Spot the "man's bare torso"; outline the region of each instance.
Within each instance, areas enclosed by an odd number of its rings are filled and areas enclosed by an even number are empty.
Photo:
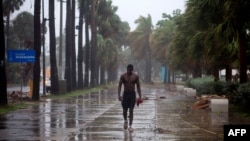
[[[125,73],[125,74],[122,75],[120,79],[120,83],[123,83],[124,85],[124,91],[127,92],[134,92],[135,90],[135,84],[138,84],[139,82],[139,77],[135,74],[134,73],[130,74]]]

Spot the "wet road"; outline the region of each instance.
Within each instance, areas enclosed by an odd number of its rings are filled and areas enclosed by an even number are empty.
[[[238,121],[230,121],[230,118],[228,114],[218,113],[213,113],[203,110],[195,110],[188,107],[196,100],[192,97],[188,97],[178,92],[167,92],[164,87],[153,88],[150,86],[142,86],[142,91],[143,97],[148,97],[139,107],[135,107],[134,115],[133,132],[129,132],[123,129],[123,124],[122,111],[120,103],[117,99],[117,90],[115,89],[105,90],[98,92],[67,99],[61,99],[57,100],[45,99],[45,101],[26,109],[22,109],[0,116],[0,140],[33,140],[50,141],[54,140],[61,141],[75,141],[79,140],[96,141],[146,141],[150,140],[155,141],[163,141],[167,140],[174,141],[190,140],[205,141],[218,141],[223,140],[223,125],[226,124]]]

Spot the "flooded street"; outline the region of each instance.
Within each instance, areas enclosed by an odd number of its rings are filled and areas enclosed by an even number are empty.
[[[123,129],[123,121],[121,105],[117,98],[117,89],[108,89],[98,92],[79,96],[67,99],[61,99],[57,100],[45,99],[45,102],[41,102],[37,105],[31,106],[28,108],[19,110],[0,116],[0,140],[33,140],[50,141],[54,140],[61,141],[79,141],[83,140],[90,141],[146,141],[150,140],[155,141],[162,141],[169,140],[173,141],[177,140],[182,141],[186,140],[209,141],[219,141],[223,140],[223,124],[236,123],[239,121],[232,120],[227,113],[214,113],[204,110],[197,110],[189,108],[191,104],[195,101],[195,97],[188,97],[185,95],[178,92],[169,92],[163,87],[154,88],[150,86],[142,85],[142,97],[147,98],[139,107],[135,106],[133,127],[135,131],[131,132]]]

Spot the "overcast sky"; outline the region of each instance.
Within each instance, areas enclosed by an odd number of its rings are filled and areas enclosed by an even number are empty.
[[[120,17],[122,21],[127,21],[129,24],[132,30],[136,28],[136,24],[133,22],[141,16],[147,17],[148,14],[150,14],[152,18],[154,26],[158,20],[162,19],[162,13],[171,14],[172,16],[173,11],[177,9],[180,9],[183,13],[185,9],[185,1],[187,0],[112,0],[114,6],[118,6],[118,10],[117,13]],[[23,6],[21,7],[20,11],[13,14],[12,17],[13,18],[15,17],[17,13],[24,10],[29,12],[33,14],[34,10],[34,0],[26,0]],[[56,0],[55,7],[56,28],[58,28],[55,30],[59,30],[59,20],[60,14],[59,16],[60,6],[58,0]],[[48,1],[50,0],[44,0],[45,6],[45,18],[48,17]],[[64,3],[63,5],[64,9],[63,14],[64,12],[64,20],[65,22],[66,12],[65,11],[66,7]],[[76,12],[76,17],[78,17],[78,9]],[[77,21],[76,24],[78,23]]]
[[[138,16],[142,16],[147,17],[149,13],[150,14],[152,19],[153,24],[155,25],[157,22],[158,21],[162,19],[162,13],[164,13],[172,15],[173,11],[177,9],[180,9],[182,13],[184,13],[185,7],[185,1],[187,0],[112,0],[114,6],[118,6],[118,10],[117,13],[120,17],[122,21],[126,21],[130,24],[131,30],[134,30],[136,28],[136,24],[134,24],[134,21],[140,17]]]
[[[112,6],[118,6],[117,16],[118,15],[119,15],[122,21],[126,21],[129,23],[131,30],[135,29],[137,25],[133,22],[141,16],[147,17],[148,14],[150,14],[154,25],[160,20],[162,19],[162,13],[164,13],[172,15],[173,11],[177,9],[180,9],[182,13],[184,13],[185,7],[185,1],[187,0],[112,0],[113,2]],[[27,11],[33,14],[34,12],[34,0],[26,0],[23,6],[21,6],[20,10],[11,15],[12,19],[16,17],[16,15],[22,11]],[[60,20],[60,3],[56,0],[55,1],[55,20],[56,36],[59,36]],[[48,1],[50,0],[44,0],[44,5],[45,12],[44,17],[48,19]],[[63,28],[65,25],[66,9],[66,5],[64,2],[63,7]],[[79,16],[77,8],[76,13],[76,17],[80,17]],[[76,26],[78,23],[78,19],[76,18]],[[48,36],[50,35],[45,35]]]

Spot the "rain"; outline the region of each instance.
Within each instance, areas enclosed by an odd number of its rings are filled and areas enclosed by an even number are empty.
[[[212,0],[208,2],[199,0],[155,1],[150,0],[146,1],[90,0],[52,0],[48,1],[42,0],[29,1],[25,0],[2,0],[0,6],[2,27],[0,31],[1,35],[0,60],[0,140],[64,140],[113,141],[178,140],[203,140],[207,141],[236,139],[243,140],[248,139],[250,127],[249,102],[250,86],[249,21],[250,3],[246,2],[220,1]],[[238,127],[244,129],[246,134],[236,135]],[[128,113],[124,114],[128,103]]]

